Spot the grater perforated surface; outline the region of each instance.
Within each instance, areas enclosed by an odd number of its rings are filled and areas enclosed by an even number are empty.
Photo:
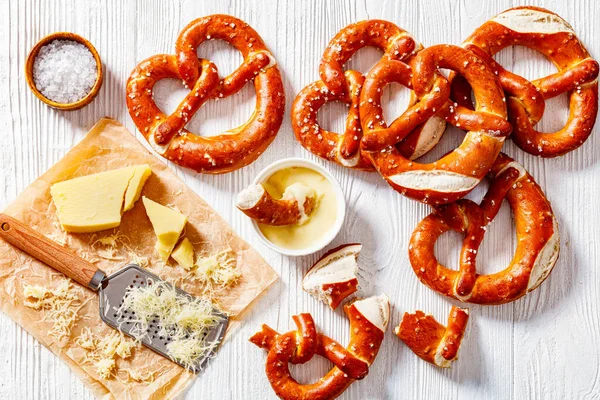
[[[153,282],[160,282],[164,280],[135,264],[129,264],[103,280],[99,293],[100,315],[103,321],[112,327],[121,331],[129,336],[134,337],[131,333],[134,324],[128,321],[133,318],[134,312],[125,310],[122,315],[117,314],[117,309],[121,306],[126,295],[127,287],[141,287]],[[205,367],[209,359],[213,357],[218,349],[227,329],[228,321],[228,316],[224,314],[215,308],[213,313],[222,317],[222,321],[216,326],[204,334],[208,343],[218,342],[214,349],[203,357],[199,359],[192,371],[199,372]],[[157,318],[151,321],[147,334],[140,340],[143,344],[158,353],[172,360],[167,351],[167,345],[172,341],[170,337],[159,336],[160,327]],[[176,287],[177,294],[193,299],[191,295]],[[173,361],[184,367],[180,362]]]

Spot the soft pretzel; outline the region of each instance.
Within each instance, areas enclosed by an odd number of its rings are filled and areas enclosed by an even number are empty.
[[[357,276],[358,268],[357,259],[362,248],[362,245],[358,243],[352,243],[339,246],[327,252],[312,266],[303,279],[302,284],[302,289],[313,296],[329,305],[332,309],[336,309],[341,302],[347,297],[358,290],[358,280]]]
[[[381,61],[367,76],[361,95],[360,115],[364,133],[362,145],[366,155],[381,174],[394,189],[407,196],[426,203],[435,204],[449,203],[463,197],[476,186],[489,170],[500,151],[504,140],[511,130],[510,124],[506,121],[506,107],[503,93],[497,78],[480,57],[460,47],[448,45],[435,45],[420,51],[412,60],[411,67],[400,61]],[[468,131],[464,140],[457,149],[433,163],[423,164],[412,161],[401,154],[393,143],[402,139],[411,128],[437,112],[444,116],[449,123]],[[383,121],[381,103],[381,92],[389,82],[397,82],[412,88],[420,100],[389,126]],[[477,109],[473,111],[448,100],[449,92],[448,82],[439,72],[440,67],[456,71],[472,85],[477,103]]]
[[[445,327],[436,321],[433,316],[424,314],[422,311],[417,311],[413,314],[405,313],[400,324],[395,330],[396,335],[420,358],[439,367],[445,368],[449,368],[452,362],[458,358],[458,354],[466,328],[469,316],[468,309],[465,309],[453,306],[448,317],[448,326]]]
[[[135,68],[127,82],[127,104],[131,117],[140,131],[158,153],[177,164],[199,172],[222,173],[233,171],[251,163],[263,152],[276,136],[282,121],[285,101],[282,81],[275,60],[258,34],[245,22],[227,15],[212,15],[192,21],[179,35],[176,45],[177,55],[155,55],[143,61]],[[185,127],[194,114],[207,100],[223,98],[235,94],[250,80],[254,80],[257,97],[256,108],[250,120],[241,126],[217,136],[207,137],[192,134]],[[243,64],[231,74],[223,79],[219,78],[216,66],[212,62],[197,58],[196,48],[207,39],[220,39],[226,41],[241,52],[244,58]],[[165,115],[154,102],[152,90],[157,81],[167,78],[181,79],[191,91],[171,115]]]
[[[293,317],[297,330],[279,334],[267,325],[263,325],[262,330],[251,337],[250,341],[257,346],[268,350],[266,365],[266,373],[270,383],[278,397],[285,400],[325,400],[336,398],[354,381],[365,377],[380,348],[389,319],[389,302],[387,296],[383,295],[356,301],[343,307],[350,322],[350,344],[345,348],[331,338],[316,332],[311,314],[302,314]],[[335,366],[323,377],[313,384],[300,384],[290,375],[289,364],[307,363],[315,353],[330,360]]]
[[[461,301],[482,304],[499,304],[513,301],[538,287],[550,273],[556,262],[559,254],[559,235],[556,221],[549,203],[541,189],[530,174],[519,164],[507,156],[501,153],[490,171],[491,183],[488,191],[480,205],[464,198],[455,203],[437,207],[434,212],[419,223],[411,238],[409,246],[409,258],[414,271],[421,282],[438,292]],[[505,197],[513,212],[517,235],[517,248],[513,259],[507,268],[497,273],[484,275],[476,273],[476,259],[479,246],[484,237],[485,231],[497,213]],[[463,234],[464,238],[458,271],[449,269],[439,263],[434,254],[434,245],[439,236],[450,229]]]
[[[347,167],[365,170],[374,170],[369,161],[360,154],[360,140],[362,136],[362,130],[359,117],[359,97],[364,78],[360,72],[354,71],[346,71],[344,75],[346,88],[343,92],[333,95],[322,81],[313,82],[304,88],[296,97],[292,106],[292,125],[296,138],[307,150],[320,157]],[[344,134],[340,134],[326,130],[320,127],[317,119],[317,115],[322,106],[331,101],[341,101],[349,106]]]
[[[557,14],[542,8],[528,6],[508,9],[486,22],[467,38],[462,46],[484,57],[499,77],[507,98],[509,121],[513,124],[512,140],[522,149],[530,154],[553,158],[578,148],[590,135],[595,122],[598,108],[598,63],[590,57],[589,53],[577,37],[571,26]],[[540,52],[557,66],[558,72],[531,82],[524,78],[506,70],[493,60],[492,56],[505,48],[518,44]],[[533,129],[544,113],[545,100],[559,95],[565,92],[569,93],[570,112],[566,125],[556,132],[544,133]],[[461,102],[470,103],[469,86],[462,80],[457,80],[455,84],[464,87],[457,90]]]
[[[261,223],[271,225],[287,225],[304,223],[309,217],[316,203],[317,199],[315,191],[311,188],[301,183],[294,183],[286,188],[281,199],[276,199],[269,194],[260,183],[251,185],[238,194],[236,202],[236,206],[249,217]]]
[[[321,80],[312,83],[299,92],[292,106],[292,125],[296,138],[306,149],[320,157],[347,167],[364,170],[373,170],[372,163],[361,154],[360,143],[363,133],[359,112],[359,100],[364,78],[360,72],[352,70],[343,72],[343,66],[355,52],[366,46],[376,47],[384,51],[383,60],[396,60],[410,58],[423,47],[412,36],[391,22],[380,20],[366,20],[349,25],[341,30],[330,42],[323,55],[319,70]],[[430,123],[421,125],[410,134],[410,143],[405,146],[403,153],[410,157],[421,155],[428,151],[439,139],[445,126],[439,117]],[[341,101],[349,106],[345,132],[341,135],[321,128],[317,120],[317,114],[321,107],[331,101]]]

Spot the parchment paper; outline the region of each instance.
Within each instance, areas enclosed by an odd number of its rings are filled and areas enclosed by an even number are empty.
[[[242,274],[237,284],[218,295],[217,300],[221,307],[232,314],[228,336],[240,320],[235,318],[262,292],[278,279],[277,274],[250,245],[236,235],[226,222],[157,158],[151,154],[117,121],[105,118],[99,121],[67,155],[20,194],[5,212],[74,251],[109,274],[131,261],[148,261],[146,268],[164,278],[175,279],[178,285],[192,294],[199,294],[202,288],[198,282],[184,279],[184,271],[180,266],[162,263],[153,249],[156,239],[140,198],[132,210],[125,213],[118,228],[93,234],[67,234],[60,228],[49,190],[53,183],[97,172],[146,163],[152,167],[152,174],[145,185],[142,194],[160,203],[176,207],[189,218],[184,234],[194,243],[196,253],[209,255],[220,250],[232,249]],[[172,398],[182,393],[196,376],[143,346],[135,349],[132,357],[126,360],[116,359],[118,375],[125,378],[124,368],[148,374],[156,371],[154,382],[124,383],[114,377],[107,380],[97,377],[94,366],[84,361],[85,351],[74,343],[84,327],[88,327],[101,338],[114,331],[102,322],[98,314],[97,293],[81,288],[83,304],[69,340],[59,343],[47,333],[52,329],[52,322],[40,321],[44,312],[24,306],[23,284],[55,287],[66,278],[62,275],[0,240],[0,303],[3,311],[65,362],[82,380],[99,399],[155,399]],[[98,243],[97,239],[117,234],[115,248]],[[220,362],[217,354],[213,362]]]

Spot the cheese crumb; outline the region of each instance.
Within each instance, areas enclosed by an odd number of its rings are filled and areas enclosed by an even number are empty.
[[[35,310],[44,310],[45,314],[42,320],[51,322],[53,325],[48,335],[56,338],[60,342],[70,338],[72,328],[78,317],[79,308],[81,307],[79,299],[80,289],[71,287],[71,282],[68,280],[63,280],[56,288],[52,289],[38,285],[23,284],[23,293],[25,298],[24,305]]]
[[[115,363],[114,359],[110,358],[103,358],[96,362],[94,366],[99,377],[103,379],[110,379],[113,374],[115,367]]]
[[[215,285],[219,288],[223,288],[234,284],[239,280],[241,273],[237,267],[237,263],[230,250],[225,250],[206,257],[199,257],[196,264],[196,276],[202,281],[208,285],[212,286]]]

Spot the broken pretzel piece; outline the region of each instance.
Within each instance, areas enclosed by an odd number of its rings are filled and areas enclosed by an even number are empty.
[[[363,245],[357,243],[353,243],[340,246],[329,251],[320,258],[307,273],[303,279],[302,284],[302,289],[317,299],[322,301],[329,305],[332,309],[336,309],[341,302],[348,296],[357,291],[358,287],[358,280],[356,275],[358,270],[357,259]]]
[[[395,330],[396,335],[420,358],[437,366],[443,368],[449,368],[452,361],[458,359],[458,354],[465,331],[469,316],[468,309],[465,309],[453,306],[448,319],[448,326],[445,327],[436,321],[432,315],[427,315],[421,311],[417,310],[414,314],[405,313],[400,324]]]
[[[276,199],[267,192],[261,184],[253,184],[238,194],[236,201],[236,206],[249,217],[260,223],[277,226],[284,225],[301,224],[307,221],[311,213],[315,207],[317,198],[316,193],[313,189],[301,183],[294,183],[286,188],[281,199]]]

